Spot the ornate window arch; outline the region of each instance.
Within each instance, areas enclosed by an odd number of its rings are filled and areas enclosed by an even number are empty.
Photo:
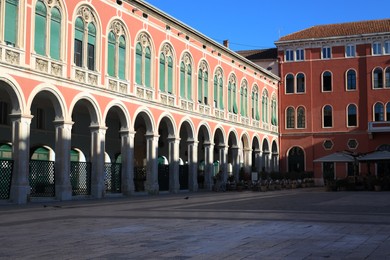
[[[191,56],[187,51],[183,56],[180,63],[180,97],[188,100],[192,100],[192,79],[193,71],[192,60]]]
[[[257,85],[255,85],[252,89],[252,95],[251,93],[252,103],[252,119],[259,121],[260,120],[259,109],[259,90]]]
[[[268,91],[265,89],[264,88],[262,95],[262,120],[264,123],[268,123],[269,120],[268,115]]]
[[[173,94],[173,82],[174,76],[173,78],[174,70],[174,61],[173,50],[171,45],[167,43],[165,43],[162,48],[159,59],[159,87],[160,91],[166,93]]]
[[[23,25],[22,27],[24,17],[25,17],[24,13],[24,9],[25,1],[15,0],[2,0],[0,6],[0,42],[5,43],[6,45],[19,48],[23,46],[23,38],[24,32],[22,31]]]
[[[228,85],[228,111],[232,113],[237,114],[238,112],[237,103],[237,99],[236,90],[237,92],[236,85],[236,78],[234,74],[231,74],[229,78]]]
[[[277,99],[275,93],[273,96],[272,94],[271,105],[271,123],[273,126],[277,126],[278,125],[277,112],[278,111],[277,104]]]
[[[224,86],[223,77],[223,72],[221,68],[219,67],[218,66],[214,75],[214,107],[218,109],[224,109],[223,98],[223,84]]]
[[[248,116],[248,111],[247,113],[248,105],[248,84],[246,80],[243,80],[242,85],[241,83],[240,94],[240,110],[241,116],[246,117]]]
[[[208,63],[207,65],[206,61],[202,60],[199,67],[198,74],[198,102],[201,104],[208,105],[208,101],[209,79],[209,74]]]
[[[125,28],[122,22],[118,20],[114,20],[110,25],[107,39],[108,41],[107,71],[109,76],[118,78],[122,80],[126,80],[127,62],[126,47],[128,43],[127,37],[126,33]]]
[[[135,79],[137,84],[142,85],[149,88],[151,87],[152,63],[152,49],[151,40],[148,34],[142,32],[137,38],[135,49],[136,64],[135,73]]]

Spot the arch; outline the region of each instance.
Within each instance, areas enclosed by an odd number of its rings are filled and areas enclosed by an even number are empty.
[[[141,30],[138,34],[135,39],[134,48],[135,55],[134,64],[134,68],[135,82],[140,85],[151,88],[154,84],[152,75],[154,75],[154,65],[155,47],[150,34],[146,30]]]
[[[210,90],[209,83],[210,82],[209,75],[209,67],[208,63],[206,59],[202,58],[199,62],[198,69],[198,74],[197,95],[197,99],[200,104],[208,105],[209,101],[208,99],[209,95],[209,88]]]
[[[285,80],[285,93],[288,94],[294,93],[295,85],[294,79],[294,75],[292,73],[288,73],[287,75],[286,73]]]
[[[182,119],[179,124],[178,129],[185,129],[185,130],[187,133],[189,139],[195,140],[196,136],[195,135],[195,128],[193,122],[192,122],[190,117],[186,117]]]
[[[228,143],[229,147],[235,146],[239,146],[239,136],[235,128],[231,128],[229,131],[227,137],[228,135]]]
[[[211,129],[208,123],[209,122],[203,121],[199,124],[197,131],[199,137],[201,134],[205,137],[205,141],[204,139],[203,142],[211,142],[211,138],[212,134],[211,133]],[[203,141],[201,139],[200,141],[198,137],[198,141],[201,142]]]
[[[278,141],[274,140],[272,142],[271,150],[272,154],[279,154],[279,152],[277,142]]]
[[[321,76],[322,88],[322,92],[327,92],[332,91],[332,85],[333,77],[332,72],[331,72],[327,70],[323,72]]]
[[[170,42],[164,41],[161,45],[159,53],[159,68],[158,72],[159,84],[159,90],[167,93],[172,94],[176,93],[175,87],[175,81],[176,69],[175,71],[176,63],[176,55],[175,50]]]
[[[356,90],[357,86],[357,74],[355,69],[348,69],[346,72],[345,76],[346,78],[346,90],[349,91]]]
[[[305,169],[305,158],[306,158],[304,149],[302,147],[298,146],[293,146],[287,151],[288,163],[288,171],[291,172],[303,172]]]
[[[137,109],[137,110],[134,114],[133,129],[136,130],[136,129],[135,125],[138,118],[141,118],[144,122],[146,126],[146,134],[154,134],[156,127],[154,122],[152,113],[145,107],[141,107]]]
[[[0,93],[2,92],[1,91],[5,90],[10,98],[11,103],[11,107],[12,113],[19,113],[23,114],[26,113],[26,102],[24,98],[23,92],[20,87],[18,83],[12,78],[7,75],[0,72]],[[4,97],[3,93],[1,96]]]
[[[383,88],[383,69],[380,67],[375,67],[372,72],[372,85],[374,89],[381,88]]]
[[[305,93],[306,91],[306,87],[305,74],[303,72],[299,72],[296,76],[296,92],[299,93]]]
[[[374,121],[384,121],[384,106],[382,102],[376,102],[373,107],[373,117]]]
[[[107,119],[108,112],[112,109],[114,109],[117,113],[119,117],[121,123],[121,127],[125,129],[134,130],[129,128],[133,125],[132,124],[129,116],[129,112],[126,106],[121,101],[117,100],[112,100],[107,106],[104,112],[103,117],[103,121],[104,123]]]
[[[265,153],[270,153],[269,146],[269,142],[267,137],[264,137],[262,145],[262,152]]]
[[[71,116],[77,103],[82,102],[86,102],[83,104],[85,104],[89,112],[89,114],[91,118],[91,125],[101,125],[102,121],[101,116],[102,114],[99,106],[97,101],[91,94],[84,92],[77,94],[73,99],[70,106],[69,111],[69,115]]]
[[[157,121],[157,123],[160,133],[160,128],[163,123],[165,123],[168,128],[168,138],[176,138],[177,133],[176,124],[174,119],[172,115],[166,112],[164,112]]]
[[[357,125],[357,120],[358,116],[357,112],[358,112],[356,104],[349,104],[346,109],[347,119],[347,127],[356,127]]]

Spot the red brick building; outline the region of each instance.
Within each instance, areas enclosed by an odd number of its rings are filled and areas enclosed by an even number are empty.
[[[390,140],[390,19],[316,26],[282,37],[275,43],[278,49],[279,70],[281,81],[279,90],[280,148],[280,168],[281,172],[302,171],[313,171],[319,183],[322,179],[322,172],[328,172],[333,173],[337,179],[354,174],[353,162],[323,162],[322,157],[330,155],[336,155],[340,152],[352,155],[360,155],[379,150],[389,150]],[[369,172],[379,174],[388,174],[388,164],[384,162],[371,163],[361,162],[358,165],[359,174],[363,175]],[[319,159],[320,162],[312,162]]]

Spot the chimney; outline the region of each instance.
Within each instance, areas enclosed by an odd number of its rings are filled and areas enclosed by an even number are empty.
[[[227,48],[229,48],[229,40],[223,40],[223,45]]]

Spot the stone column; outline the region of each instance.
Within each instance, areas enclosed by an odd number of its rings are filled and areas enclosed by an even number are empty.
[[[158,151],[158,145],[159,135],[150,134],[146,134],[145,136],[147,144],[146,159],[147,160],[146,167],[146,183],[145,187],[146,191],[150,194],[158,194],[159,192],[158,175],[158,157],[157,159]]]
[[[237,181],[239,180],[240,165],[239,160],[239,147],[237,146],[233,146],[229,149],[231,149],[232,157],[232,167],[234,179]]]
[[[30,134],[30,126],[33,116],[29,115],[22,115],[10,115],[12,123],[12,157],[14,162],[13,167],[13,173],[10,194],[10,200],[15,203],[19,204],[23,204],[27,202],[30,191],[30,187],[28,181],[29,170],[29,166]]]
[[[97,198],[103,198],[105,190],[104,187],[104,173],[105,175],[104,167],[105,155],[104,157],[105,147],[105,139],[106,127],[96,126],[91,126],[91,161],[92,165],[91,174],[91,195]]]
[[[251,163],[253,163],[255,167],[257,172],[260,172],[261,170],[261,160],[260,162],[261,157],[260,153],[261,151],[257,149],[255,150],[253,150],[254,156],[254,162]]]
[[[214,144],[212,143],[206,143],[205,141],[204,145],[205,149],[205,181],[204,185],[206,190],[212,190],[213,183],[212,180],[213,169],[214,151]]]
[[[133,194],[135,190],[134,183],[134,142],[135,132],[130,131],[126,129],[120,131],[121,139],[121,147],[122,163],[121,174],[122,172],[121,181],[121,190],[124,195],[129,195]]]
[[[180,138],[168,138],[169,152],[169,159],[168,157],[169,163],[169,188],[170,192],[174,193],[178,193],[180,189],[179,178],[179,152]]]
[[[252,149],[248,148],[244,148],[243,151],[244,162],[244,166],[246,170],[246,172],[251,173],[252,171],[252,159],[251,152],[252,154]]]
[[[219,147],[218,145],[219,151],[219,156],[220,166],[220,170],[222,170],[223,177],[223,181],[226,181],[227,179],[227,161],[228,147],[224,145],[220,145]]]
[[[188,141],[188,153],[189,181],[189,190],[192,191],[197,191],[198,189],[197,175],[198,167],[198,142],[193,140],[189,140],[191,141]]]
[[[54,121],[55,129],[56,133],[55,148],[55,155],[56,153],[55,162],[55,188],[56,198],[60,200],[72,200],[72,188],[70,180],[70,159],[71,143],[71,139],[72,133],[71,133],[73,122],[58,121]]]

